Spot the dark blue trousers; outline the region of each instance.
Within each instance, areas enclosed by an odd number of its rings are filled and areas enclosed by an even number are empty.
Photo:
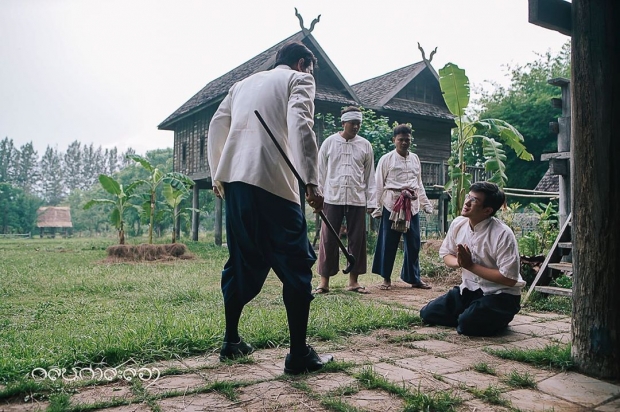
[[[384,207],[383,211],[372,268],[372,272],[381,276],[386,280],[390,280],[399,243],[402,235],[404,236],[404,260],[400,276],[403,281],[410,284],[419,284],[421,280],[420,278],[419,255],[421,244],[419,225],[419,215],[412,216],[409,230],[405,233],[391,229],[392,221],[389,220],[390,212]]]
[[[310,302],[313,298],[311,291],[312,267],[317,258],[307,236],[307,228],[305,218],[301,211],[300,205],[282,198],[255,186],[240,182],[224,183],[226,219],[226,236],[230,255],[222,273],[221,285],[225,304],[235,299],[239,304],[244,305],[253,299],[261,290],[270,269],[272,268],[283,284],[283,295],[285,302],[290,301]]]
[[[430,302],[420,310],[420,316],[426,324],[456,327],[457,333],[469,336],[490,336],[495,335],[505,329],[520,309],[520,296],[503,293],[488,295],[483,295],[482,290],[471,291],[464,288],[462,295],[457,285],[446,294],[435,299]]]

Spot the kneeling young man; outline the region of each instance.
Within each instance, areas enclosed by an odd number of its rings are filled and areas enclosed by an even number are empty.
[[[461,213],[451,224],[439,252],[446,265],[453,268],[462,268],[462,283],[445,294],[428,303],[420,312],[422,320],[429,324],[457,327],[457,333],[471,336],[492,336],[504,330],[520,309],[520,298],[521,290],[525,283],[520,275],[520,258],[516,239],[511,229],[493,215],[505,203],[505,195],[495,184],[487,182],[477,182],[472,185],[466,197]]]

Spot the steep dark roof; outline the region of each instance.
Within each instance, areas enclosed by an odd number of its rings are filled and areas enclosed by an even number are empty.
[[[319,73],[315,73],[317,80],[316,100],[339,103],[346,105],[357,104],[353,91],[340,74],[311,34],[306,31],[300,31],[275,45],[234,69],[209,83],[166,119],[158,125],[158,129],[172,130],[172,124],[188,115],[192,114],[206,106],[220,101],[235,83],[255,73],[271,69],[274,64],[277,51],[286,43],[292,41],[301,41],[313,51],[319,60]],[[323,75],[320,71],[330,71],[329,76],[341,85],[341,90],[318,79]]]
[[[555,175],[551,175],[548,169],[545,174],[534,189],[536,191],[559,192],[559,176]]]
[[[447,108],[437,105],[414,101],[396,98],[394,96],[427,68],[424,62],[419,62],[413,64],[356,84],[352,86],[354,91],[360,100],[363,106],[371,108],[380,108],[416,114],[449,120],[454,118]]]

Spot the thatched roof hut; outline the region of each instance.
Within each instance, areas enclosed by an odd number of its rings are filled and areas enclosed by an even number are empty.
[[[37,212],[37,228],[72,228],[72,224],[70,211],[70,207],[40,207]]]

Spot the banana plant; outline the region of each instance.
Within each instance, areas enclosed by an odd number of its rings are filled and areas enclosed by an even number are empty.
[[[180,188],[176,189],[171,185],[165,185],[162,191],[165,201],[163,202],[166,212],[171,214],[173,223],[172,238],[172,243],[176,243],[176,229],[178,221],[180,217],[188,218],[188,212],[201,212],[197,209],[193,208],[180,208],[181,202],[189,196],[190,192],[187,186],[184,185]]]
[[[86,211],[95,205],[111,205],[112,209],[110,217],[111,223],[115,226],[118,231],[119,241],[120,244],[125,244],[124,223],[125,225],[125,213],[131,209],[135,209],[140,213],[141,207],[129,201],[134,198],[140,198],[134,192],[138,184],[135,182],[125,187],[112,177],[104,174],[99,174],[99,181],[104,190],[114,196],[114,199],[93,199],[87,202],[83,207]]]
[[[148,179],[137,180],[134,184],[148,187],[148,197],[143,207],[145,212],[149,218],[149,244],[153,244],[153,235],[154,219],[156,211],[156,193],[157,189],[161,184],[166,183],[177,189],[184,187],[190,187],[194,185],[194,181],[182,173],[174,172],[169,172],[165,173],[154,166],[145,158],[139,155],[133,154],[128,154],[126,158],[133,160],[142,166],[150,175]]]
[[[465,148],[473,143],[475,139],[482,139],[485,172],[491,175],[488,180],[503,188],[508,181],[505,164],[506,156],[502,142],[514,150],[519,158],[529,161],[533,160],[533,156],[526,149],[523,136],[511,124],[499,119],[490,119],[476,120],[469,118],[466,114],[466,110],[469,104],[470,92],[469,80],[464,70],[452,63],[447,63],[439,72],[439,80],[444,100],[450,112],[454,115],[456,141],[453,147],[453,154],[449,162],[449,173],[450,179],[445,188],[452,193],[452,210],[454,215],[459,212],[464,204],[466,192],[471,184],[471,174],[467,172],[467,166],[464,160]]]

